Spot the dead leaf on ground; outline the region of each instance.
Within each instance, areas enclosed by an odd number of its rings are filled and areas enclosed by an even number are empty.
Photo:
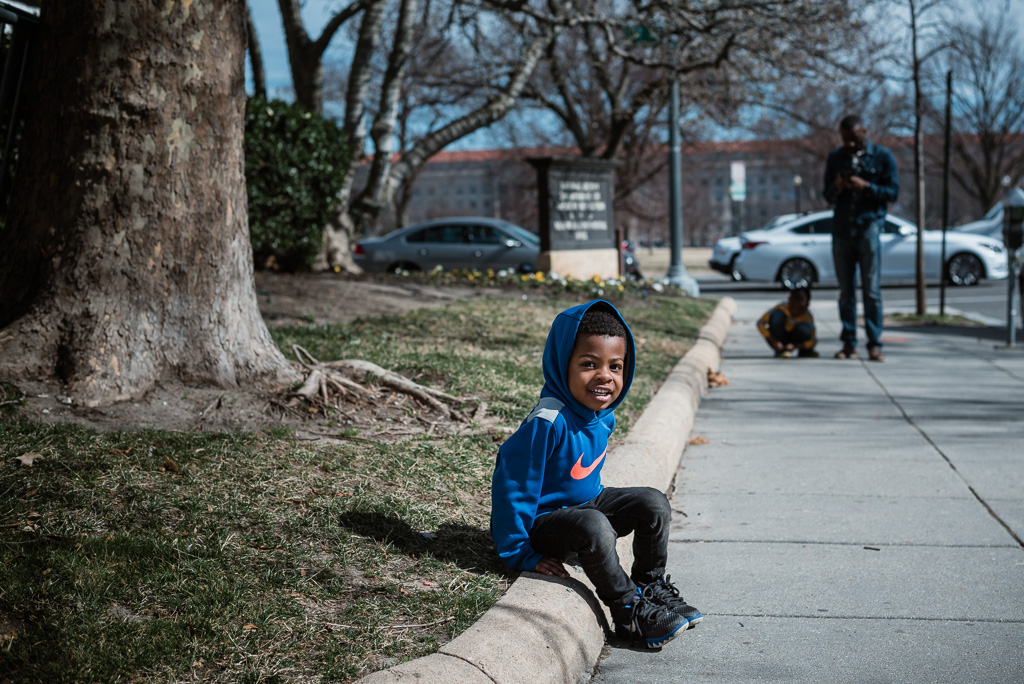
[[[707,375],[709,388],[714,388],[728,385],[731,383],[724,374],[715,372],[709,369]]]
[[[692,437],[688,442],[688,445],[701,445],[708,444],[709,440],[702,436]]]
[[[28,452],[20,456],[16,457],[16,460],[20,462],[24,466],[31,467],[35,460],[44,458],[42,454],[35,452]]]

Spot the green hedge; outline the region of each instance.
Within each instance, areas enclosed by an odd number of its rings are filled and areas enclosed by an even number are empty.
[[[309,270],[320,248],[323,231],[336,207],[336,198],[350,157],[347,142],[341,129],[333,122],[296,104],[250,97],[247,104],[245,126],[245,164],[250,232],[256,268],[272,267],[288,271]]]

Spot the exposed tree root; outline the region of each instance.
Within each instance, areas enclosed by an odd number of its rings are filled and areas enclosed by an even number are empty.
[[[321,363],[299,344],[291,346],[300,366],[308,373],[303,385],[289,394],[295,399],[301,399],[315,405],[336,407],[337,402],[331,401],[336,395],[340,401],[371,401],[374,393],[362,384],[374,379],[382,385],[394,391],[410,397],[440,414],[447,420],[467,423],[471,420],[452,405],[466,405],[470,400],[453,396],[441,391],[423,386],[400,374],[395,373],[370,362],[361,360],[343,360]]]

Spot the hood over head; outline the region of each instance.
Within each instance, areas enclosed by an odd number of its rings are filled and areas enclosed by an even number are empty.
[[[614,306],[605,300],[595,300],[590,302],[572,307],[558,314],[553,323],[547,338],[543,355],[543,369],[545,384],[540,396],[553,396],[570,408],[577,415],[586,422],[600,418],[613,411],[625,398],[633,380],[636,356],[634,339],[628,325]],[[623,381],[621,393],[608,408],[598,412],[589,409],[576,400],[569,389],[568,372],[569,363],[575,344],[577,331],[584,314],[593,307],[599,307],[611,313],[620,320],[626,330],[626,356],[623,372]]]

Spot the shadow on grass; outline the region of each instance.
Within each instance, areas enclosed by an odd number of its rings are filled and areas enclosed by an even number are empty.
[[[416,531],[405,521],[391,514],[385,514],[373,511],[350,511],[339,515],[339,523],[353,533],[373,539],[379,542],[393,545],[406,554],[419,556],[428,555],[439,560],[453,563],[464,570],[478,574],[491,573],[505,574],[506,570],[498,558],[490,535],[487,530],[464,525],[443,524],[433,531]]]

